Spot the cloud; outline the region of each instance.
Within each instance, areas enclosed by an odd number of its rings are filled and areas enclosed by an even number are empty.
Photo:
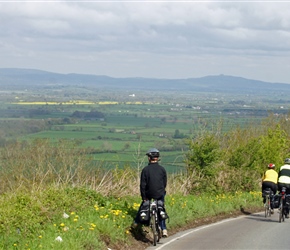
[[[106,2],[100,1],[22,1],[12,2],[0,2],[0,53],[6,58],[0,63],[0,67],[30,67],[64,73],[80,73],[105,74],[118,77],[135,76],[167,78],[180,78],[200,76],[216,73],[233,74],[246,77],[251,77],[255,79],[290,82],[288,75],[289,65],[288,61],[290,48],[290,25],[290,2],[230,1],[110,1]],[[268,68],[272,68],[276,72],[268,73]],[[270,67],[273,61],[278,65]]]

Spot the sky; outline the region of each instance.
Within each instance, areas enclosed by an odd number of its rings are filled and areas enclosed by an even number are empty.
[[[58,1],[26,1],[0,0],[0,68],[17,68],[36,69],[59,73],[77,73],[82,74],[105,75],[113,77],[136,77],[176,79],[194,78],[222,74],[269,82],[290,83],[290,1],[159,1],[155,0],[147,1],[143,0],[135,1],[72,1],[68,0]]]

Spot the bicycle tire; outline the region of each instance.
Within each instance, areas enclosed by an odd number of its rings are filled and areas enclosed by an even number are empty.
[[[282,216],[282,220],[284,223],[285,219],[285,206],[283,203],[283,208],[282,212],[283,210]],[[282,202],[284,203],[284,201]]]
[[[266,201],[264,205],[265,214],[265,218],[267,218],[268,214],[268,201],[266,198]]]
[[[282,196],[281,198],[280,205],[279,209],[280,207],[279,219],[279,223],[281,223],[282,219],[283,216],[284,218],[284,214],[283,201]]]
[[[268,217],[271,217],[271,201],[270,196],[268,196],[267,201],[267,209]]]
[[[156,215],[155,221],[156,225],[157,237],[157,242],[159,242],[161,238],[161,230],[159,226],[159,222],[158,215],[156,212],[155,217]]]
[[[157,242],[157,232],[156,223],[156,219],[155,214],[152,214],[152,218],[151,216],[152,221],[151,225],[152,225],[153,241],[153,245],[156,246]]]

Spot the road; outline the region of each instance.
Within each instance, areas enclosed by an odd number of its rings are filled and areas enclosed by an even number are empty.
[[[212,224],[191,229],[166,238],[162,238],[158,244],[154,248],[154,246],[147,248],[147,250],[192,250],[196,249],[201,250],[213,249],[218,250],[222,249],[223,250],[228,249],[232,250],[237,249],[253,250],[268,249],[274,250],[290,249],[290,219],[286,219],[285,222],[278,223],[278,210],[275,208],[275,213],[271,217],[265,218],[264,213],[260,213],[228,219]]]

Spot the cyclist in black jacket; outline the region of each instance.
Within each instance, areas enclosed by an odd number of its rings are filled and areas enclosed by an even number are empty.
[[[150,148],[146,154],[149,162],[147,166],[143,168],[141,173],[140,186],[140,191],[142,199],[142,203],[148,200],[153,199],[162,200],[164,203],[164,197],[166,193],[167,178],[167,174],[165,168],[158,163],[160,155],[159,151],[155,148]],[[162,232],[162,237],[168,237],[165,220],[161,220],[160,225]],[[135,223],[138,223],[138,219],[136,216]]]

